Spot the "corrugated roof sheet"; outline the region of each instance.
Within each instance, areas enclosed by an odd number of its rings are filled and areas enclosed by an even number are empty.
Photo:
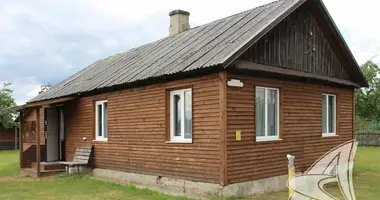
[[[275,2],[268,4],[191,29],[180,34],[168,37],[162,39],[97,61],[58,84],[54,86],[47,91],[30,100],[32,102],[57,98],[114,86],[160,76],[184,72],[223,64],[229,56],[236,52],[253,37],[261,32],[276,19],[301,0],[280,0]]]

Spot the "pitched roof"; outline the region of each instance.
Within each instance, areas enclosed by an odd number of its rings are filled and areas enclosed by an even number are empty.
[[[247,46],[255,39],[256,41],[272,27],[287,15],[307,0],[280,0],[275,2],[268,4],[191,29],[180,34],[167,37],[162,39],[97,61],[29,101],[30,102],[40,101],[73,95],[134,82],[162,76],[191,71],[199,69],[220,66],[226,66],[236,58],[239,51]]]

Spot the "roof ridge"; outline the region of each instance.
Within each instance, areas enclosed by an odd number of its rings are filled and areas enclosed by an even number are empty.
[[[286,1],[284,0],[277,0],[270,2],[259,6],[242,11],[235,14],[218,19],[204,24],[193,27],[188,30],[187,30],[183,32],[179,34],[181,34],[190,30],[204,26],[206,26],[212,23],[213,23],[224,20],[228,18],[234,17],[238,15],[240,15],[246,12],[250,12],[256,9],[268,6],[269,5],[277,3],[281,1]]]
[[[255,9],[261,8],[269,5],[274,4],[281,1],[286,1],[284,0],[276,0],[253,8],[228,16],[200,25],[193,27],[187,30],[175,35],[169,36],[164,37],[150,42],[148,42],[139,46],[133,47],[122,52],[114,54],[98,60],[94,62],[96,62],[108,59],[108,58],[122,54],[135,50],[136,50],[144,46],[166,39],[184,34],[189,31],[192,30],[203,27],[203,26],[207,26],[211,24],[216,22],[226,20],[224,19],[230,18],[235,16],[240,15],[246,12],[250,12]],[[89,64],[88,66],[90,66]]]
[[[191,30],[195,29],[212,24],[213,23],[227,19],[235,16],[240,15],[246,12],[250,12],[255,9],[264,7],[269,5],[274,4],[281,1],[286,1],[284,0],[276,0],[253,8],[245,10],[235,14],[228,16],[200,25],[193,27],[187,30],[175,35],[169,36],[164,37],[150,42],[148,42],[139,46],[137,46],[119,53],[114,54],[102,59],[98,59],[101,60],[103,60],[113,56],[125,53],[130,51],[135,50],[146,45],[157,42],[161,40],[178,36],[183,34]]]
[[[114,56],[115,56],[126,53],[131,51],[136,50],[142,47],[162,40],[181,35],[191,30],[195,29],[220,21],[239,15],[240,15],[246,12],[250,12],[255,9],[267,6],[282,1],[286,1],[284,0],[276,0],[253,8],[228,16],[200,25],[193,27],[176,35],[171,36],[167,36],[150,42],[145,43],[135,47],[122,51],[122,52],[111,55],[104,58],[99,59],[95,61],[94,62],[94,63],[100,61],[105,60]],[[93,63],[87,66],[87,67],[93,64]]]

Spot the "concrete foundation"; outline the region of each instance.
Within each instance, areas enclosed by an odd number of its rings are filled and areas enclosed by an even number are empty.
[[[69,168],[68,169],[69,174],[84,173],[91,173],[92,169],[90,167],[84,166],[65,166]],[[78,169],[79,167],[79,171],[78,173]]]
[[[231,184],[224,187],[223,190],[223,196],[250,196],[260,194],[266,192],[272,192],[287,189],[286,183],[288,179],[288,175],[284,175],[280,176],[271,177],[257,180],[238,183]]]
[[[116,182],[123,184],[133,184],[141,188],[147,188],[168,194],[177,195],[181,195],[201,197],[230,196],[247,196],[254,195],[266,192],[278,191],[281,190],[286,189],[286,183],[288,176],[286,175],[257,180],[232,184],[225,186],[220,186],[219,184],[209,183],[190,181],[188,180],[171,178],[156,176],[133,173],[104,169],[97,169],[99,168],[93,170],[94,177],[109,181]]]

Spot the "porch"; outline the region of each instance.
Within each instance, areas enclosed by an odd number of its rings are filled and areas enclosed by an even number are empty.
[[[31,168],[23,168],[21,169],[23,173],[24,172],[30,174],[37,177],[41,176],[46,176],[51,175],[57,173],[64,172],[66,171],[65,167],[57,162],[40,162],[40,175],[38,176],[37,171],[37,162],[33,162]]]
[[[65,150],[65,104],[73,99],[72,98],[68,99],[66,98],[59,101],[47,102],[37,105],[34,104],[30,105],[27,104],[20,112],[20,165],[21,171],[31,174],[38,177],[51,174],[65,171],[65,166],[58,163],[61,161],[66,161]]]

